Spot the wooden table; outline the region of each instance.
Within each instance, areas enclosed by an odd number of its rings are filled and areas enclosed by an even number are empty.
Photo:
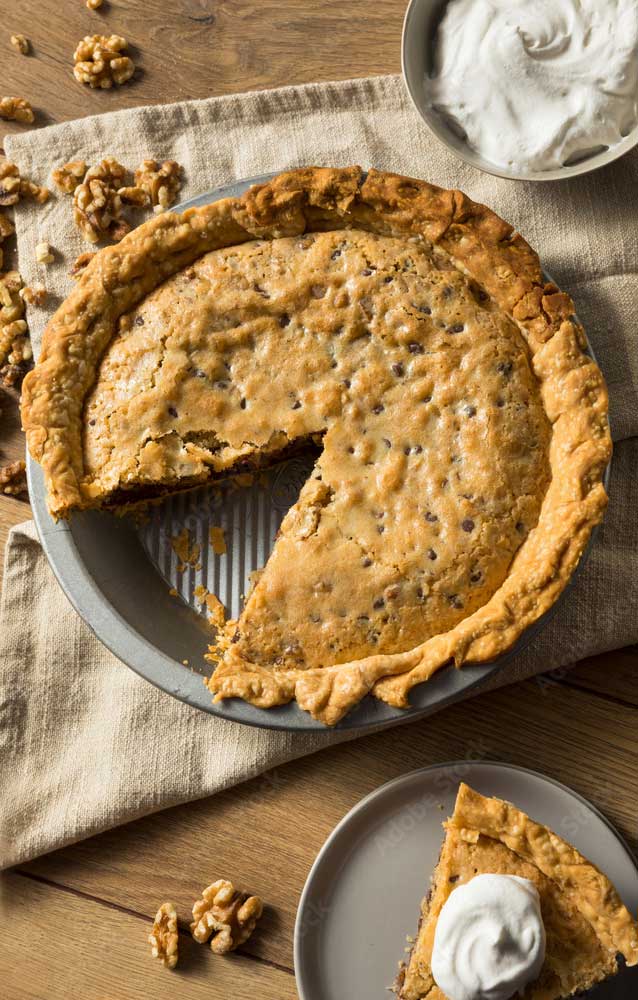
[[[416,766],[469,756],[504,760],[536,768],[572,786],[593,801],[620,829],[634,849],[638,848],[638,652],[626,650],[581,664],[568,673],[522,683],[441,712],[436,717],[317,754],[206,800],[168,810],[40,859],[5,876],[0,883],[0,922],[4,942],[0,952],[0,994],[7,1000],[132,1000],[142,997],[285,1000],[296,997],[292,959],[292,933],[297,902],[310,865],[331,828],[358,799],[383,782]],[[0,0],[3,26],[0,63],[0,92],[27,96],[38,109],[38,125],[117,108],[303,82],[399,71],[399,42],[404,0],[362,0],[349,6],[340,0],[186,0],[172,5],[160,0],[120,0],[91,13],[80,0],[24,0],[16,5]],[[221,874],[262,895],[269,905],[259,931],[237,955],[222,960],[191,941],[187,926],[191,903],[204,885]],[[69,68],[77,39],[97,31],[122,34],[134,45],[139,79],[115,92],[93,92],[75,83]],[[148,954],[149,917],[167,897],[176,901],[181,923],[181,965],[174,974],[162,969]],[[0,419],[0,446],[7,461],[23,452],[15,409]],[[0,497],[0,546],[11,525],[29,516],[27,503]],[[7,48],[8,32],[22,32],[32,40],[33,55],[25,59]],[[2,123],[0,138],[15,126]]]

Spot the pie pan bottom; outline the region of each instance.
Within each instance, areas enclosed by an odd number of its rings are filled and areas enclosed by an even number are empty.
[[[326,729],[323,724],[310,718],[295,702],[265,711],[233,698],[215,704],[202,679],[210,672],[204,656],[213,635],[194,593],[199,584],[218,596],[232,615],[236,615],[249,585],[249,574],[264,565],[273,544],[275,533],[287,509],[293,504],[311,466],[298,456],[273,468],[246,487],[212,485],[169,497],[149,508],[149,520],[136,524],[131,517],[121,518],[107,512],[82,511],[67,521],[54,522],[47,511],[44,484],[40,466],[28,458],[29,487],[34,517],[44,549],[55,574],[71,603],[94,633],[119,659],[157,687],[197,708],[234,721],[267,728],[304,731]],[[506,655],[491,663],[444,668],[413,692],[410,709],[397,709],[369,696],[337,725],[337,729],[360,730],[408,721],[443,707],[499,669],[535,637],[564,598],[567,588],[547,615],[532,626]],[[265,175],[220,187],[178,206],[177,211],[238,195],[251,186],[275,175]],[[201,546],[200,557],[182,571],[171,542],[186,526],[191,542]],[[218,557],[207,544],[211,526],[223,526],[228,552]],[[577,568],[584,566],[591,540]]]

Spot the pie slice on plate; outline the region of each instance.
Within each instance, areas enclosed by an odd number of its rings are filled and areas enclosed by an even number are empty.
[[[463,195],[416,180],[352,167],[298,169],[232,198],[181,214],[163,213],[97,254],[47,327],[37,367],[24,382],[22,413],[31,454],[43,465],[51,513],[63,518],[82,508],[121,507],[275,461],[299,446],[316,449],[316,463],[237,622],[227,624],[212,655],[218,664],[209,685],[216,698],[239,697],[265,708],[295,699],[316,718],[333,725],[368,692],[395,706],[407,706],[409,691],[445,664],[494,660],[551,606],[566,585],[606,504],[603,476],[610,454],[606,391],[600,371],[587,354],[570,298],[543,278],[538,257],[509,224]]]
[[[452,817],[445,824],[446,833],[439,861],[432,877],[430,891],[423,901],[417,937],[407,964],[400,971],[397,986],[398,1000],[446,1000],[446,995],[434,980],[432,969],[436,932],[444,906],[458,887],[467,886],[478,875],[514,876],[532,883],[537,890],[545,933],[545,957],[539,974],[527,984],[521,995],[527,1000],[562,1000],[586,990],[617,972],[617,955],[623,955],[627,965],[638,965],[638,927],[607,877],[565,841],[509,803],[484,796],[461,783]],[[473,960],[502,943],[488,925],[465,929],[465,936],[474,935],[474,950],[465,939],[458,967],[472,953]]]

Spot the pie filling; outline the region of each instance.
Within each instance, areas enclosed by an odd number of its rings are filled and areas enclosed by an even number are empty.
[[[25,383],[23,413],[30,449],[44,464],[52,511],[63,516],[75,508],[135,503],[273,461],[311,441],[320,449],[313,472],[284,521],[274,549],[237,622],[229,623],[211,656],[218,665],[209,683],[216,698],[239,696],[265,708],[295,699],[316,718],[333,725],[369,691],[393,705],[406,706],[410,690],[445,663],[494,659],[552,604],[565,585],[606,502],[601,480],[609,452],[605,389],[597,368],[583,353],[569,298],[543,281],[537,257],[510,226],[459,193],[372,171],[363,183],[358,169],[306,169],[281,176],[243,196],[180,215],[162,215],[96,256],[46,332],[40,364]]]
[[[638,964],[638,927],[608,879],[569,844],[510,804],[494,798],[486,798],[461,783],[453,816],[447,821],[445,839],[428,894],[423,900],[417,936],[407,964],[401,968],[397,982],[398,1000],[445,1000],[445,996],[434,980],[431,965],[437,922],[444,905],[456,887],[467,884],[478,874],[508,875],[526,879],[534,885],[539,895],[546,938],[545,957],[539,976],[524,990],[525,1000],[562,1000],[592,987],[617,971],[617,955],[622,953],[628,965]],[[485,939],[484,948],[491,947],[490,939]]]

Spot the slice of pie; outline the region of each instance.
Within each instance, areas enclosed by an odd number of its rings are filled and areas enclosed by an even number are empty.
[[[456,888],[483,874],[509,875],[528,880],[537,888],[546,937],[545,956],[540,975],[527,985],[523,994],[525,1000],[563,1000],[589,988],[617,972],[619,954],[629,966],[638,964],[638,926],[607,877],[568,843],[512,805],[495,798],[487,798],[461,783],[452,817],[445,824],[446,834],[439,861],[432,876],[430,892],[423,901],[417,937],[408,962],[400,971],[397,986],[399,1000],[446,1000],[446,996],[435,982],[431,969],[436,928],[443,906]],[[486,935],[482,947],[490,948],[494,939]]]
[[[274,461],[297,447],[315,448],[317,461],[238,620],[219,638],[210,686],[216,698],[239,697],[265,708],[295,699],[316,718],[333,725],[368,692],[396,706],[407,706],[410,689],[451,660],[458,664],[494,659],[551,606],[566,584],[607,502],[602,479],[610,454],[606,391],[600,371],[586,353],[569,297],[544,280],[536,254],[506,222],[461,194],[408,178],[354,168],[293,170],[236,198],[148,221],[116,245],[99,251],[47,327],[39,362],[24,384],[22,411],[30,452],[43,465],[51,513],[62,518],[81,508],[123,506]]]

